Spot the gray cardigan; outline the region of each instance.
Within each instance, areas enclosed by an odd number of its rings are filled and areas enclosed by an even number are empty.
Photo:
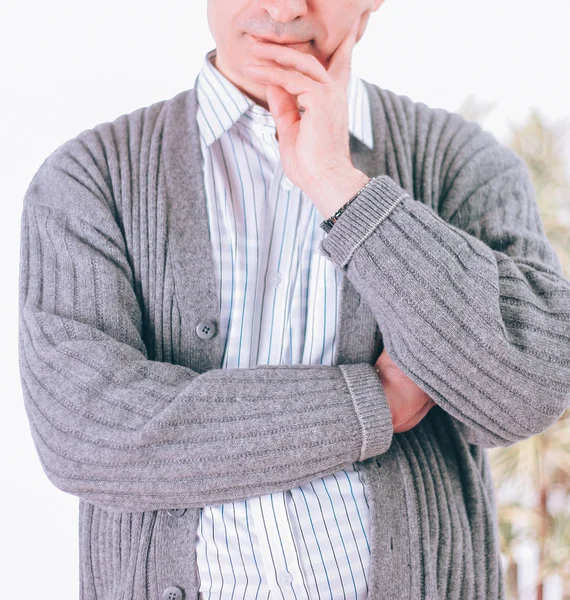
[[[195,88],[82,132],[56,149],[41,165],[26,192],[22,214],[19,295],[19,359],[23,395],[33,441],[46,476],[56,487],[79,498],[80,599],[157,600],[171,587],[171,598],[197,599],[198,579],[195,549],[198,508],[292,488],[358,461],[371,509],[369,599],[504,599],[495,500],[486,447],[510,445],[544,431],[560,417],[570,399],[570,285],[544,233],[528,173],[521,159],[475,123],[365,82],[370,95],[375,141],[372,151],[351,136],[353,165],[377,180],[350,205],[321,244],[321,251],[344,272],[338,349],[333,365],[263,365],[241,369],[220,369],[222,350],[217,330],[219,309],[210,247],[197,125]],[[398,367],[438,403],[411,431],[394,434],[385,394],[373,366],[384,345]]]

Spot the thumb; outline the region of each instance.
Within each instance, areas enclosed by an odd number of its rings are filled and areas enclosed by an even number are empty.
[[[356,21],[353,25],[331,57],[327,70],[332,79],[342,82],[346,88],[351,68],[352,51],[355,45],[360,21]]]

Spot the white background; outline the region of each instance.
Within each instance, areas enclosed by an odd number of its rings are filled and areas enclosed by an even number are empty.
[[[0,361],[5,402],[0,438],[2,462],[1,478],[0,591],[2,598],[74,599],[78,597],[77,498],[57,490],[46,478],[35,452],[22,399],[17,358],[17,291],[21,202],[28,183],[43,160],[59,145],[83,130],[192,87],[205,53],[215,46],[206,21],[206,0],[148,2],[139,1],[0,0],[0,170],[4,207],[0,227],[3,290],[0,300],[5,327]],[[559,0],[388,0],[371,18],[366,33],[354,50],[352,65],[355,73],[364,79],[431,106],[456,111],[465,97],[473,93],[482,101],[495,103],[495,109],[483,125],[501,139],[511,123],[521,121],[535,105],[548,119],[569,121],[570,113],[570,3]]]

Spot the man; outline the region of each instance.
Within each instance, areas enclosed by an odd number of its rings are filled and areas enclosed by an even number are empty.
[[[20,372],[32,436],[47,477],[59,488],[80,498],[80,598],[168,599],[197,598],[355,598],[504,599],[494,493],[486,448],[513,444],[546,430],[570,404],[570,284],[545,236],[527,170],[519,157],[475,124],[359,79],[349,70],[352,49],[383,0],[209,0],[208,17],[217,48],[207,54],[193,89],[83,132],[57,149],[39,168],[26,194],[22,217],[20,288]]]

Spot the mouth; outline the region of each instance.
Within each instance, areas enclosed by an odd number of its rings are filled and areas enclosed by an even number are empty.
[[[295,48],[301,48],[306,46],[306,45],[312,43],[309,41],[300,42],[298,41],[283,41],[266,38],[259,37],[257,36],[251,35],[252,39],[258,42],[271,43],[279,45],[284,46]]]

